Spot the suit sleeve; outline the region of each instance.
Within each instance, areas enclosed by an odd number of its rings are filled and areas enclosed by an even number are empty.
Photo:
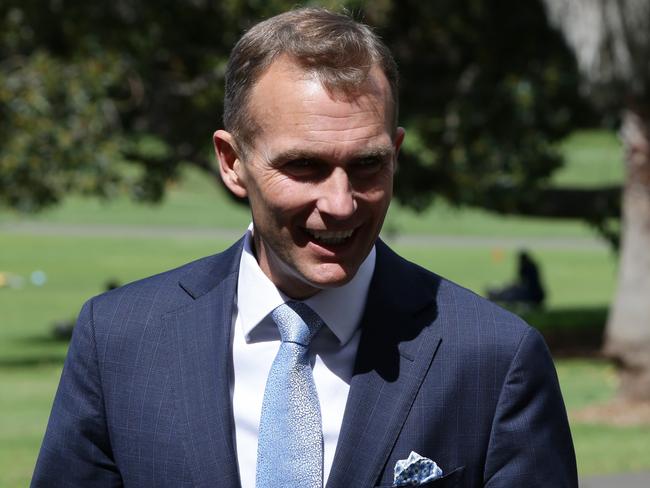
[[[89,487],[98,486],[107,487],[122,486],[121,478],[112,456],[105,415],[104,404],[95,337],[92,300],[84,305],[78,319],[69,348],[62,375],[53,405],[48,425],[32,479],[31,487]]]
[[[511,363],[500,394],[492,427],[485,467],[484,479],[486,488],[524,486],[528,488],[552,486],[556,488],[578,487],[575,456],[565,408],[552,359],[541,335],[535,329],[530,329],[523,338]]]

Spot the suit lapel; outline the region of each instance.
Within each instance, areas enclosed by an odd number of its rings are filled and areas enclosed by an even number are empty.
[[[238,264],[242,246],[240,242],[216,258],[206,268],[194,270],[179,283],[195,300],[187,306],[163,316],[171,333],[171,339],[176,346],[170,359],[174,389],[180,417],[177,421],[180,425],[178,430],[185,433],[182,437],[188,461],[188,467],[196,486],[219,486],[235,488],[240,486],[234,438],[234,424],[230,388],[232,373],[231,333],[234,296],[236,292]]]
[[[334,461],[327,484],[328,488],[355,486],[373,486],[385,464],[441,340],[439,328],[430,325],[436,317],[435,296],[436,282],[422,270],[406,262],[392,252],[382,243],[378,241],[376,266],[362,323],[362,335]]]

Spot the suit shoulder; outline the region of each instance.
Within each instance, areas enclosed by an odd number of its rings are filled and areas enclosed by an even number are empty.
[[[524,333],[530,326],[520,317],[511,311],[507,310],[473,291],[461,285],[443,277],[439,277],[440,281],[440,292],[444,299],[453,300],[464,305],[464,308],[475,311],[477,315],[483,318],[489,318],[504,325],[508,325],[516,329],[520,327]]]
[[[473,345],[481,349],[492,348],[508,355],[514,354],[526,336],[531,335],[539,335],[539,332],[520,317],[470,290],[442,277],[439,292],[441,303],[445,304],[450,314],[455,314],[455,326],[461,329],[468,345]]]
[[[92,305],[93,315],[96,319],[107,315],[112,316],[122,313],[128,313],[129,317],[136,318],[154,311],[158,314],[166,313],[181,307],[193,300],[192,290],[183,285],[188,282],[192,287],[207,289],[216,285],[235,270],[241,248],[238,243],[220,253],[198,259],[180,266],[124,285],[91,298],[88,302]]]
[[[491,367],[498,363],[498,369],[503,377],[510,366],[523,349],[528,357],[546,358],[549,354],[545,341],[540,332],[518,316],[457,283],[435,275],[439,283],[437,290],[438,316],[436,322],[443,330],[442,334],[443,340],[454,350],[457,357],[474,358],[486,367]]]
[[[418,282],[417,286],[423,286],[431,289],[434,295],[438,312],[438,322],[446,331],[447,335],[460,335],[468,346],[474,342],[470,337],[476,338],[476,345],[496,344],[500,346],[504,346],[508,349],[516,348],[524,337],[531,333],[535,335],[539,333],[518,316],[483,297],[471,290],[399,256],[401,264],[409,269],[409,275]]]

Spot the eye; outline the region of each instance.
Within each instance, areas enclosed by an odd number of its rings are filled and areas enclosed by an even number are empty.
[[[285,163],[285,167],[301,169],[310,168],[308,167],[313,167],[315,163],[313,160],[309,159],[294,159],[296,160],[291,160]]]
[[[286,161],[282,166],[282,171],[290,176],[294,178],[307,179],[316,179],[323,175],[326,171],[326,165],[322,162],[315,159],[307,158],[297,158]]]
[[[386,163],[388,158],[375,157],[370,157],[359,159],[353,162],[352,167],[358,172],[368,173],[372,173],[377,172],[383,168]]]

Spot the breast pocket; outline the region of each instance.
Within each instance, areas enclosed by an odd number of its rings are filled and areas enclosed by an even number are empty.
[[[459,486],[464,468],[463,466],[453,470],[442,476],[426,483],[414,485],[402,485],[406,488],[413,486],[417,488],[450,488]],[[379,485],[374,488],[394,488],[394,485]]]

